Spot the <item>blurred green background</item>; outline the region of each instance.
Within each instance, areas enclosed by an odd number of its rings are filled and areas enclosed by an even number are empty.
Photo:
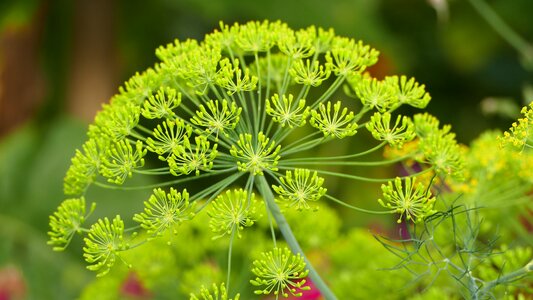
[[[533,62],[513,47],[487,23],[469,1],[449,0],[294,0],[249,1],[173,0],[108,0],[74,1],[5,0],[0,2],[0,299],[72,299],[93,275],[84,269],[79,250],[54,254],[46,244],[47,217],[63,199],[62,180],[74,151],[85,139],[85,130],[95,113],[117,90],[118,86],[135,73],[153,65],[156,60],[154,50],[161,45],[189,38],[200,39],[217,27],[220,20],[228,24],[253,20],[282,20],[295,29],[312,25],[335,29],[336,34],[363,40],[380,51],[380,62],[373,70],[375,75],[406,74],[425,84],[433,99],[427,110],[445,123],[452,124],[460,142],[467,143],[485,130],[491,128],[507,128],[522,106],[533,99]],[[533,42],[532,0],[492,0],[486,2],[517,34]],[[97,195],[100,202],[113,198],[122,198],[104,209],[126,211],[138,209],[147,194],[121,195]]]

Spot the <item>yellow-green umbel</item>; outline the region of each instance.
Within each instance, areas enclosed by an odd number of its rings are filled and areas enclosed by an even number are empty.
[[[456,174],[461,166],[459,158],[439,148],[456,149],[455,137],[435,126],[420,131],[409,116],[398,116],[395,112],[402,104],[423,109],[431,99],[423,85],[405,76],[392,76],[381,79],[373,78],[366,70],[378,61],[378,51],[360,41],[336,35],[333,30],[314,27],[294,30],[281,22],[262,21],[231,25],[220,23],[220,28],[205,36],[203,41],[189,40],[173,42],[156,50],[159,62],[144,72],[135,74],[101,110],[88,130],[88,140],[75,155],[65,178],[64,193],[82,200],[89,188],[154,189],[152,197],[145,202],[145,209],[134,217],[140,228],[134,235],[126,234],[121,217],[99,220],[92,227],[83,229],[84,210],[66,203],[51,219],[50,244],[63,250],[74,233],[87,234],[85,250],[89,268],[104,275],[122,252],[157,238],[167,231],[179,234],[179,224],[206,210],[212,218],[210,225],[215,236],[230,239],[228,254],[228,277],[224,288],[230,290],[231,248],[233,241],[255,223],[251,213],[261,204],[268,217],[275,221],[292,253],[285,251],[281,255],[292,262],[298,256],[298,275],[307,274],[326,299],[335,299],[334,295],[305,256],[278,206],[277,200],[292,209],[311,208],[310,203],[325,199],[367,213],[389,214],[399,212],[394,204],[383,211],[373,211],[355,206],[327,192],[328,178],[334,176],[356,181],[387,182],[391,178],[367,178],[359,168],[384,166],[415,158],[420,164],[420,173]],[[312,154],[315,148],[325,145],[333,148],[340,139],[358,143],[359,133],[366,130],[377,140],[363,151],[339,156],[323,156]],[[367,155],[388,146],[397,148],[418,138],[423,149],[409,152],[399,159],[370,162]],[[425,202],[423,210],[400,210],[414,221],[422,219],[431,212],[431,202]],[[128,179],[133,176],[154,176],[159,184],[148,186],[134,186]],[[271,286],[265,291],[277,291],[279,295],[288,295],[283,289]],[[275,231],[271,222],[274,249],[276,241]],[[335,171],[328,166],[341,167]]]

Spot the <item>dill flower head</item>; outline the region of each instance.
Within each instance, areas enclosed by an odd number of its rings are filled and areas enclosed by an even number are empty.
[[[375,212],[359,208],[327,193],[328,177],[335,176],[351,180],[387,182],[388,178],[368,178],[363,168],[394,164],[413,157],[424,157],[420,172],[446,176],[460,173],[460,160],[454,152],[457,146],[453,135],[433,122],[415,122],[408,116],[400,116],[394,112],[403,104],[423,109],[431,98],[423,85],[406,76],[389,76],[383,79],[373,78],[366,70],[378,61],[379,52],[361,41],[336,35],[333,30],[311,27],[295,30],[280,22],[264,21],[230,25],[223,24],[203,40],[177,40],[156,50],[159,61],[155,66],[135,75],[123,85],[109,103],[104,105],[89,128],[87,142],[76,152],[64,181],[64,194],[82,197],[92,188],[129,189],[151,189],[154,194],[144,203],[145,209],[133,218],[147,234],[127,236],[121,218],[99,220],[90,231],[85,252],[91,269],[105,273],[121,252],[145,243],[138,237],[157,238],[168,230],[179,235],[178,225],[207,210],[211,218],[209,226],[220,237],[227,236],[233,243],[233,236],[254,225],[254,194],[258,195],[267,212],[278,225],[293,252],[299,255],[297,277],[307,273],[301,267],[305,258],[277,203],[299,210],[311,208],[311,203],[324,199],[360,211],[375,213],[392,213],[401,209],[394,205],[384,205],[391,210]],[[71,238],[72,232],[85,232],[70,224],[69,218],[80,219],[84,212],[66,202],[51,219],[51,243],[60,245]],[[350,138],[355,144],[361,132],[376,139],[375,144],[360,152],[340,156],[318,157],[308,154],[318,147],[334,147],[337,140]],[[367,155],[389,145],[397,148],[418,138],[423,147],[394,160],[368,161]],[[128,180],[133,176],[153,176],[158,180],[156,186],[135,186]],[[332,294],[310,264],[306,263],[314,284],[327,296]],[[287,251],[276,250],[264,263],[270,264],[290,256]],[[414,221],[419,219],[419,207],[404,207],[401,212]],[[284,294],[287,286],[270,284],[266,290]],[[426,197],[415,187],[415,195]],[[428,200],[421,211],[428,212]],[[71,206],[74,213],[65,213]],[[273,245],[276,239],[272,228]]]
[[[211,219],[209,223],[213,232],[221,234],[216,237],[221,237],[227,234],[231,235],[235,233],[235,231],[240,238],[241,232],[245,227],[251,227],[254,223],[254,216],[255,212],[254,205],[254,194],[248,195],[247,191],[239,190],[228,191],[224,194],[219,195],[212,204],[211,210],[208,214],[210,215]]]
[[[86,206],[84,197],[80,198],[70,199],[65,200],[58,208],[54,214],[50,216],[50,223],[51,231],[49,232],[50,238],[48,244],[54,246],[54,250],[59,251],[64,250],[69,244],[75,234],[82,230],[82,226],[86,219],[92,212],[96,206],[93,202],[88,215],[85,214]]]
[[[210,290],[204,287],[203,286],[199,294],[199,297],[194,294],[190,294],[190,300],[239,300],[241,295],[237,294],[234,298],[229,298],[228,296],[226,287],[222,284],[221,283],[220,287],[215,284],[214,283],[211,290]]]
[[[509,130],[504,132],[503,136],[499,138],[501,146],[509,146],[520,149],[520,151],[529,150],[533,145],[533,135],[531,134],[532,130],[533,122],[533,103],[528,106],[524,106],[521,111],[522,117],[517,119],[517,121],[513,123]]]
[[[124,240],[124,223],[118,215],[111,221],[107,218],[98,220],[98,222],[92,225],[88,234],[88,237],[85,238],[84,256],[86,260],[90,265],[87,268],[94,271],[99,271],[98,276],[102,276],[106,274],[114,264],[117,258],[120,258],[120,252],[127,248],[127,245]]]
[[[380,199],[378,201],[382,206],[396,211],[400,216],[397,221],[399,224],[404,216],[406,220],[411,220],[414,222],[420,222],[425,217],[436,212],[432,209],[435,199],[424,184],[415,182],[415,180],[408,177],[406,177],[404,184],[398,176],[392,183],[392,181],[387,184],[383,184],[382,188],[384,200]]]
[[[305,285],[306,281],[305,278],[309,271],[305,270],[305,263],[303,259],[299,254],[295,255],[287,248],[275,248],[272,251],[261,254],[261,258],[253,262],[254,267],[251,271],[258,277],[250,282],[255,286],[265,287],[254,292],[257,294],[263,294],[267,295],[272,293],[277,297],[282,296],[286,298],[289,297],[289,293],[297,297],[302,295],[302,291],[310,289]]]

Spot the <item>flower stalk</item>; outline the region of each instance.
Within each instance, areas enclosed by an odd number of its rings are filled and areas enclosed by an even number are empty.
[[[321,277],[310,262],[301,248],[288,223],[276,202],[275,201],[274,195],[265,177],[266,176],[258,176],[256,182],[259,192],[264,199],[270,212],[275,220],[282,234],[290,249],[295,253],[299,253],[303,257],[309,272],[309,277],[324,297],[328,300],[335,300],[337,298],[326,283]]]

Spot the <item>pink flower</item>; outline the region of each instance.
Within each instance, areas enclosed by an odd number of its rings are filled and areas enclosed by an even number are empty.
[[[135,272],[130,272],[128,276],[122,285],[121,290],[121,294],[124,296],[131,297],[135,299],[150,299],[150,292],[144,287],[142,283],[138,277]]]
[[[12,266],[8,266],[0,269],[0,300],[11,300],[24,299],[26,294],[26,284],[24,280],[23,276],[20,271],[16,268]]]

